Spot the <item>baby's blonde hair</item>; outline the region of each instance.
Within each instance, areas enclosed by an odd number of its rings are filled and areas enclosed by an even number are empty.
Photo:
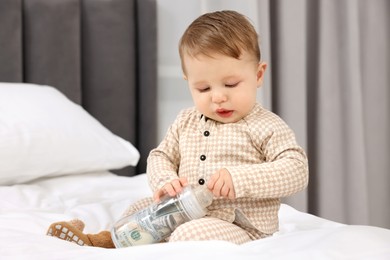
[[[239,59],[243,51],[248,52],[258,64],[261,58],[257,32],[249,20],[243,15],[235,11],[226,10],[203,14],[191,23],[184,33],[179,43],[179,52],[183,71],[185,75],[185,69],[183,59],[185,54],[191,57],[195,57],[200,54],[212,57],[215,54],[220,54]]]

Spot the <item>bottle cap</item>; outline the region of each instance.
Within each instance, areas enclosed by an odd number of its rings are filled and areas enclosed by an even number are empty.
[[[197,219],[205,216],[207,212],[206,207],[212,204],[213,197],[212,193],[204,186],[201,186],[194,188],[190,186],[186,186],[180,195],[179,200],[185,212],[189,218],[193,219]]]
[[[198,201],[202,208],[205,208],[212,204],[213,199],[213,195],[211,191],[205,186],[199,186],[194,188],[193,187],[193,192],[197,200]]]

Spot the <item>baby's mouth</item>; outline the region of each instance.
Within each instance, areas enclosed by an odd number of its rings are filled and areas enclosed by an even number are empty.
[[[233,110],[229,110],[221,108],[220,108],[216,110],[216,113],[220,116],[225,118],[229,117],[233,114]]]

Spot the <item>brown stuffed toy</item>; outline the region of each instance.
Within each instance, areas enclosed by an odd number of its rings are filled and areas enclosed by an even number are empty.
[[[107,248],[115,248],[111,237],[111,233],[108,231],[103,231],[97,234],[84,234],[83,232],[85,225],[81,220],[75,219],[68,222],[56,222],[50,225],[47,232],[47,235],[52,236],[68,241],[73,242],[81,246],[89,246]]]

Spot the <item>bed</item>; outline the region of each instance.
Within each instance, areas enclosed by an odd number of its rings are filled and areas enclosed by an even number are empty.
[[[119,218],[126,207],[140,198],[151,195],[147,185],[145,174],[129,177],[121,176],[105,171],[87,173],[39,179],[28,183],[0,187],[0,241],[1,245],[0,254],[2,259],[164,259],[301,259],[390,259],[390,231],[376,227],[344,225],[298,211],[284,203],[279,211],[280,223],[280,230],[271,237],[239,245],[221,241],[204,241],[165,243],[116,249],[106,249],[90,247],[84,247],[45,235],[47,228],[52,222],[77,218],[86,222],[85,232],[94,232],[110,229],[113,223]]]
[[[371,226],[347,225],[331,221],[298,211],[283,203],[279,212],[280,230],[271,237],[239,245],[221,241],[199,241],[155,244],[118,249],[84,247],[45,235],[48,227],[53,222],[78,218],[86,223],[85,232],[92,233],[104,230],[109,230],[129,204],[151,195],[144,172],[147,153],[156,143],[156,118],[155,45],[156,37],[155,0],[2,0],[0,4],[0,227],[0,258],[6,259],[212,259],[390,259],[390,230]]]

